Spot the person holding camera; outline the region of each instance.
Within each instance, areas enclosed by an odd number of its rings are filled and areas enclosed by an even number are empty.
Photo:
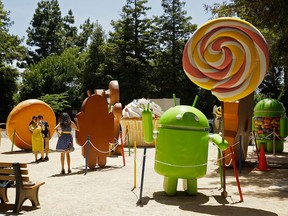
[[[29,125],[29,129],[32,133],[32,151],[34,154],[35,158],[35,162],[44,161],[44,144],[42,131],[44,128],[45,127],[41,124],[39,119],[38,116],[34,116],[33,115],[32,120]],[[42,158],[38,159],[38,152],[40,152]]]

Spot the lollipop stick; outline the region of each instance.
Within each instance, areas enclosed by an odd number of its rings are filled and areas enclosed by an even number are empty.
[[[222,197],[226,198],[228,194],[227,195],[226,186],[226,178],[225,161],[225,151],[222,151],[222,177],[223,189],[222,194],[221,192]],[[222,118],[222,135],[223,143],[225,138],[224,131],[225,127],[224,126],[224,103],[225,102],[221,101]]]

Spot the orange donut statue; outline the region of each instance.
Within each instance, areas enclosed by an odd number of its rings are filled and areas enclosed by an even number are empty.
[[[7,135],[12,143],[14,138],[14,144],[19,148],[25,150],[32,150],[32,142],[31,133],[28,128],[30,122],[33,116],[43,115],[45,122],[46,120],[49,124],[50,129],[56,127],[56,118],[53,109],[46,103],[40,100],[36,99],[30,99],[23,101],[16,105],[10,113],[7,119],[6,124],[6,131]]]

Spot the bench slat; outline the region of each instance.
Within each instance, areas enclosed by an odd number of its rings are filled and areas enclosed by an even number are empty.
[[[14,174],[14,170],[12,169],[1,169],[0,167],[0,174]],[[21,169],[21,174],[24,175],[28,175],[28,170],[25,170]]]
[[[9,175],[14,174],[14,170],[12,169],[1,169],[0,167],[0,174],[4,174]]]
[[[0,180],[10,180],[15,181],[16,179],[14,175],[0,175]],[[22,181],[28,182],[30,178],[28,177],[30,176],[22,176]]]
[[[25,182],[29,182],[30,181],[29,176],[22,176],[22,181]]]
[[[21,169],[21,174],[24,175],[28,175],[28,170],[25,170]]]
[[[8,180],[15,181],[16,180],[14,175],[0,175],[0,180]]]
[[[13,167],[13,163],[9,162],[0,162],[0,167]],[[27,164],[25,163],[19,163],[21,168],[27,168]]]

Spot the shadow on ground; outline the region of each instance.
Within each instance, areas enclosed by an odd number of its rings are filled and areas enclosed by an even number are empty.
[[[26,211],[27,212],[34,211],[40,209],[40,208],[35,207],[31,205],[31,206],[28,205],[32,203],[27,200],[23,203],[25,204],[22,207],[22,211],[18,213],[15,213],[13,212],[14,204],[10,203],[4,203],[6,204],[2,203],[0,205],[0,214],[1,216],[16,215],[24,215]]]
[[[179,206],[179,210],[180,209],[184,211],[189,211],[193,214],[194,213],[199,213],[208,215],[225,216],[244,216],[242,215],[257,216],[261,215],[270,216],[276,216],[277,214],[268,211],[257,209],[250,208],[246,207],[233,206],[234,202],[228,202],[229,197],[225,198],[218,196],[213,196],[209,197],[201,193],[198,193],[197,196],[189,196],[182,192],[177,192],[177,196],[172,197],[168,196],[163,192],[153,192],[153,198],[145,197],[141,198],[141,203],[138,203],[139,206],[147,205],[150,200],[154,200],[159,203],[166,205]]]

